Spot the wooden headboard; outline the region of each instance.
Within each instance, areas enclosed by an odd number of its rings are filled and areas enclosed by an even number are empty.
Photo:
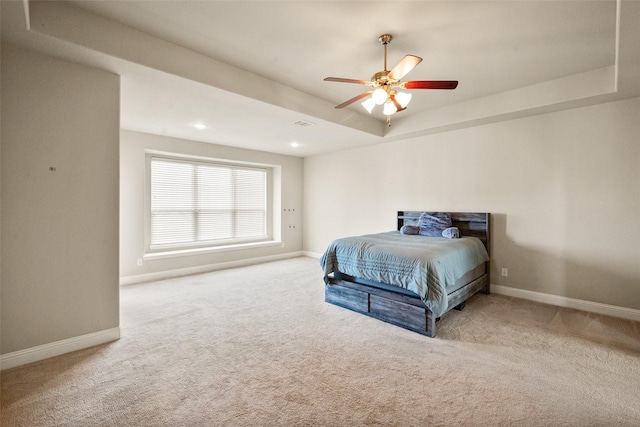
[[[452,225],[459,229],[461,236],[470,236],[479,238],[485,246],[490,255],[490,239],[489,241],[490,231],[490,213],[453,212],[449,212],[452,219]],[[397,217],[398,231],[404,225],[417,225],[420,216],[423,212],[434,213],[426,211],[397,211]]]

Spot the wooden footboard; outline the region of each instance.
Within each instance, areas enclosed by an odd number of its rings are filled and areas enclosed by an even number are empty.
[[[375,318],[433,338],[436,334],[436,319],[431,312],[418,297],[413,297],[408,295],[396,293],[382,289],[343,280],[332,279],[329,284],[325,284],[325,302],[333,304]],[[449,295],[449,310],[456,307],[460,307],[467,299],[476,293],[488,287],[488,275],[485,274]]]

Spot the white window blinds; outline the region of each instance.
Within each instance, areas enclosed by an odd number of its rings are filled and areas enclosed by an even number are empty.
[[[150,248],[164,248],[174,246],[203,246],[201,245],[254,241],[267,238],[267,173],[266,169],[233,166],[156,157],[151,157],[150,162],[150,226]]]

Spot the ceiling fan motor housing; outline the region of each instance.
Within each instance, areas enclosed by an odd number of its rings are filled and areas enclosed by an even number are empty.
[[[390,72],[389,70],[385,70],[376,73],[371,77],[372,82],[378,83],[380,85],[389,84],[393,82],[394,82],[394,80],[388,79],[388,75]]]

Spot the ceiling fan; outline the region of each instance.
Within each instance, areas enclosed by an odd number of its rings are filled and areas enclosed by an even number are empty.
[[[324,81],[351,83],[371,86],[372,90],[364,92],[334,107],[340,109],[345,107],[370,95],[372,96],[361,104],[370,114],[376,105],[384,105],[383,112],[387,117],[387,122],[390,127],[390,116],[407,108],[412,96],[410,93],[398,91],[397,89],[411,90],[416,89],[455,89],[459,81],[449,80],[418,80],[402,82],[400,80],[423,60],[419,57],[414,55],[405,55],[399,63],[391,70],[387,70],[387,45],[392,41],[392,34],[383,34],[377,39],[384,46],[384,70],[374,74],[370,81],[332,77],[326,77]]]

